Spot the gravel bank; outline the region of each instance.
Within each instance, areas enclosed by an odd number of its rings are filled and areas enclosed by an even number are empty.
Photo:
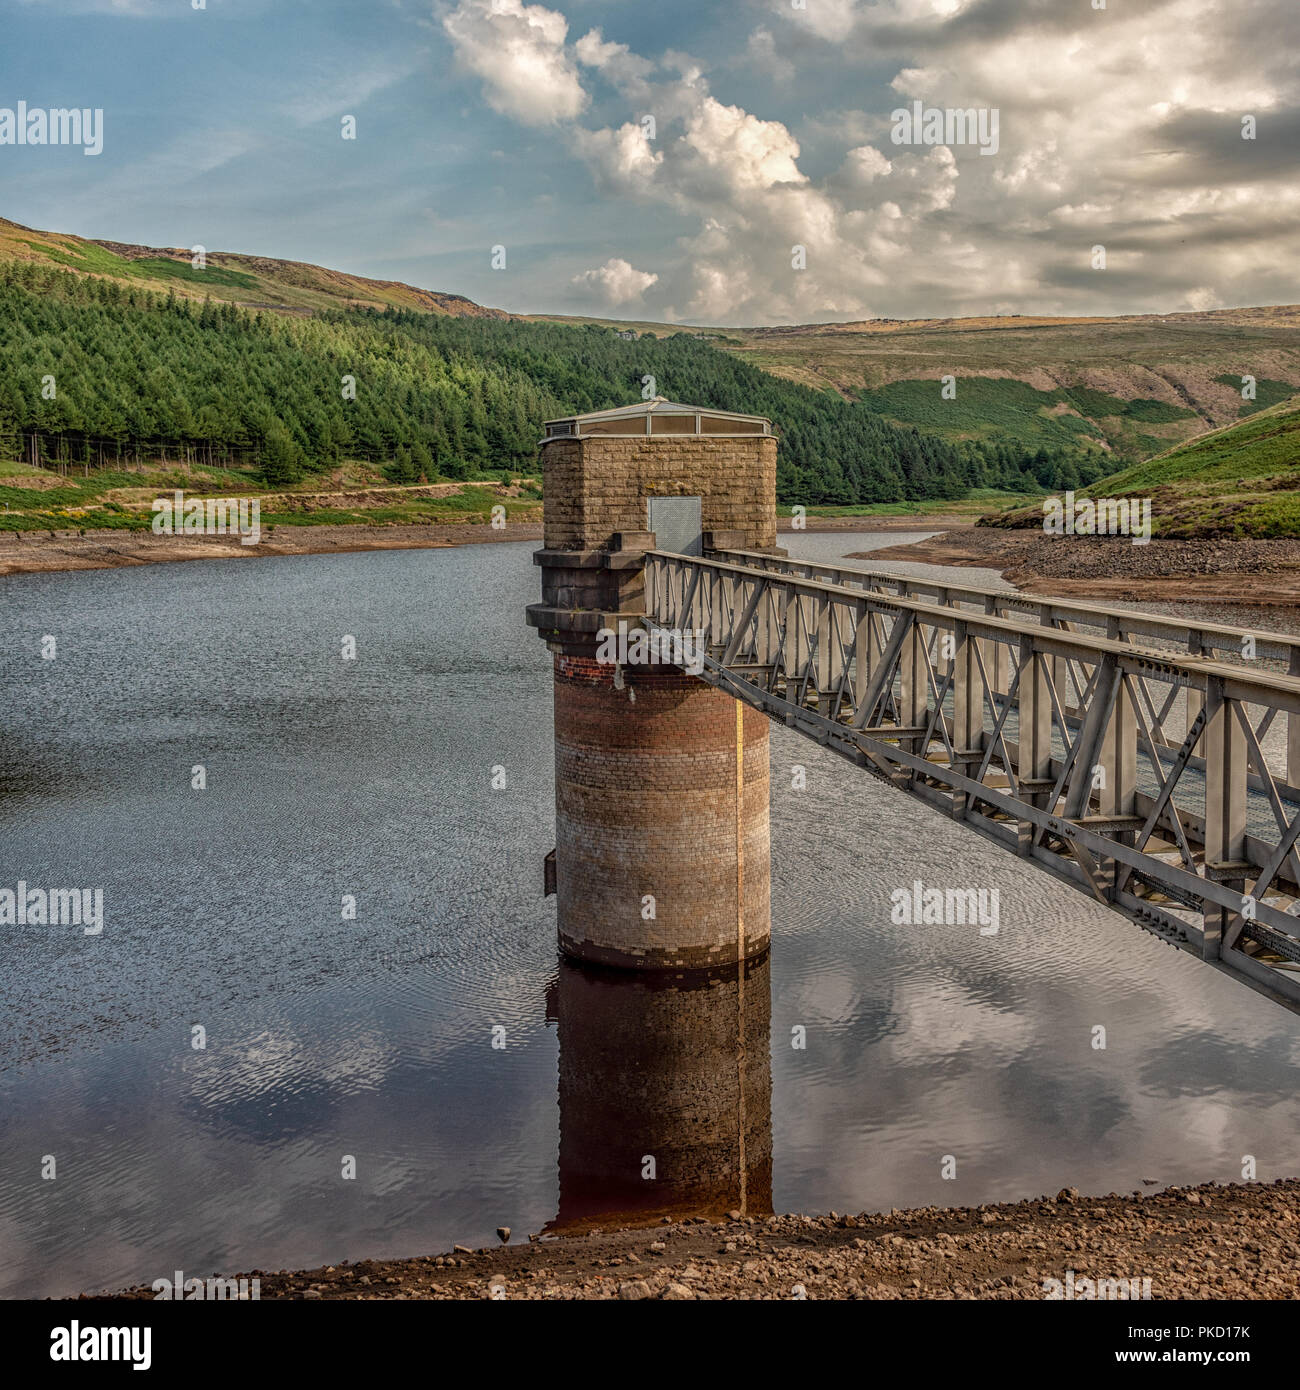
[[[1242,579],[1249,578],[1248,602],[1260,606],[1294,606],[1300,603],[1300,540],[1155,540],[1139,546],[1122,537],[1050,537],[1036,531],[1012,531],[966,526],[915,543],[855,554],[853,559],[885,567],[897,561],[942,565],[982,567],[999,570],[1003,578],[1028,593],[1140,601],[1197,601],[1222,602],[1243,599]]]
[[[1150,1280],[1151,1299],[1289,1299],[1297,1297],[1300,1266],[1300,1180],[1163,1190],[1158,1195],[1081,1197],[1072,1189],[1055,1197],[974,1208],[927,1208],[878,1214],[741,1218],[718,1224],[700,1220],[558,1238],[545,1236],[482,1251],[458,1247],[446,1254],[391,1261],[366,1261],[297,1272],[255,1271],[262,1299],[460,1300],[494,1298],[534,1300],[665,1299],[1044,1299],[1046,1279],[1065,1281],[1071,1270],[1076,1298],[1086,1279]],[[136,1288],[116,1297],[153,1298],[149,1288]]]

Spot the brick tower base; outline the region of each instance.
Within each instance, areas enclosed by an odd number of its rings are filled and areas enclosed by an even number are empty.
[[[556,882],[560,947],[569,956],[602,964],[641,969],[715,967],[766,951],[770,934],[768,722],[764,716],[674,667],[614,668],[587,658],[556,654],[554,676],[556,787]]]

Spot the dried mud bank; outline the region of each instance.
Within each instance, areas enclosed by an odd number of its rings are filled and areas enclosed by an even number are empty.
[[[392,549],[418,549],[513,541],[542,541],[542,522],[511,522],[502,530],[485,523],[284,526],[266,529],[257,545],[242,545],[238,536],[174,536],[119,530],[0,533],[0,575],[127,567],[151,563],[224,558],[249,558],[305,554],[325,554]],[[932,531],[955,525],[950,518],[917,516],[906,518],[810,518],[805,529],[812,531]],[[788,520],[777,528],[784,533],[793,530]]]
[[[915,543],[855,554],[849,558],[885,568],[900,562],[994,569],[1023,592],[1053,596],[1142,601],[1245,603],[1255,606],[1295,607],[1300,604],[1300,539],[1258,540],[1155,540],[1136,546],[1126,537],[1050,537],[1037,532],[963,526]]]
[[[1300,1265],[1300,1180],[1165,1190],[1153,1196],[1082,1198],[1072,1189],[1051,1198],[973,1208],[927,1208],[878,1214],[734,1218],[724,1222],[692,1221],[539,1239],[477,1251],[458,1246],[449,1254],[388,1261],[369,1260],[297,1272],[254,1271],[262,1299],[460,1300],[490,1298],[534,1300],[843,1299],[1045,1299],[1059,1280],[1061,1297],[1087,1298],[1102,1280],[1103,1296],[1130,1295],[1160,1299],[1291,1299],[1297,1297]],[[152,1291],[142,1286],[115,1297],[152,1298]]]
[[[371,550],[434,548],[543,538],[541,523],[521,522],[497,529],[486,523],[467,523],[392,525],[282,526],[265,530],[257,545],[242,545],[238,536],[173,536],[117,530],[44,533],[0,533],[0,575],[127,567],[161,562],[355,552]]]

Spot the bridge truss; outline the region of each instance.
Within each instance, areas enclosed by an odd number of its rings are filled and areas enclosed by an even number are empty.
[[[1300,1011],[1300,680],[1300,640],[1206,624],[1192,629],[1160,617],[735,552],[693,557],[654,551],[645,556],[645,625],[652,631],[702,633],[706,644],[702,677],[1129,917],[1148,931],[1292,1009]]]

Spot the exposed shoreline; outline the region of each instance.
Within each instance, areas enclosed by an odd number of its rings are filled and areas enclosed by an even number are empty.
[[[291,555],[347,553],[372,550],[444,548],[453,546],[543,539],[541,522],[511,522],[501,529],[486,523],[279,525],[264,531],[257,545],[242,545],[238,536],[173,536],[121,529],[17,533],[0,530],[0,576],[64,571],[130,567],[144,564],[232,558],[252,558]],[[936,531],[959,524],[949,517],[888,517],[808,518],[807,531]],[[792,529],[788,520],[777,528],[785,533]]]
[[[1297,1297],[1296,1270],[1300,1263],[1300,1180],[1169,1189],[1150,1196],[1081,1197],[1073,1188],[1054,1197],[967,1208],[930,1208],[857,1215],[739,1217],[715,1224],[704,1219],[523,1241],[505,1246],[396,1260],[367,1260],[294,1272],[254,1270],[238,1277],[259,1279],[261,1300],[467,1300],[489,1298],[539,1300],[664,1299],[1046,1299],[1055,1279],[1077,1299],[1089,1296],[1085,1280],[1137,1280],[1138,1298],[1148,1279],[1151,1299],[1276,1299]],[[109,1298],[154,1299],[152,1288],[139,1285]]]
[[[949,515],[808,517],[803,533],[935,533],[924,539],[846,556],[871,568],[903,563],[992,569],[1024,593],[1105,601],[1243,603],[1256,607],[1300,607],[1300,539],[1254,540],[1158,540],[1136,547],[1126,538],[1051,538],[1034,531],[977,527]],[[264,531],[258,544],[243,546],[237,536],[167,536],[146,531],[106,530],[0,533],[0,576],[130,567],[156,563],[405,549],[423,549],[543,539],[543,524],[529,520],[495,528],[488,523],[280,526]],[[794,533],[789,518],[777,523],[780,535]]]
[[[918,542],[853,554],[848,559],[886,567],[898,562],[993,569],[1024,593],[1059,597],[1146,602],[1198,602],[1246,604],[1253,607],[1300,607],[1300,539],[1156,540],[1135,547],[1127,537],[1047,537],[1040,532],[962,525]]]
[[[238,536],[183,536],[155,535],[151,531],[88,530],[84,534],[23,532],[21,541],[13,532],[0,532],[0,576],[64,571],[132,567],[145,564],[199,560],[260,558],[291,555],[347,553],[372,550],[444,548],[461,545],[542,539],[541,523],[514,523],[498,529],[487,523],[437,523],[433,524],[280,526],[264,531],[257,545],[242,545]]]

